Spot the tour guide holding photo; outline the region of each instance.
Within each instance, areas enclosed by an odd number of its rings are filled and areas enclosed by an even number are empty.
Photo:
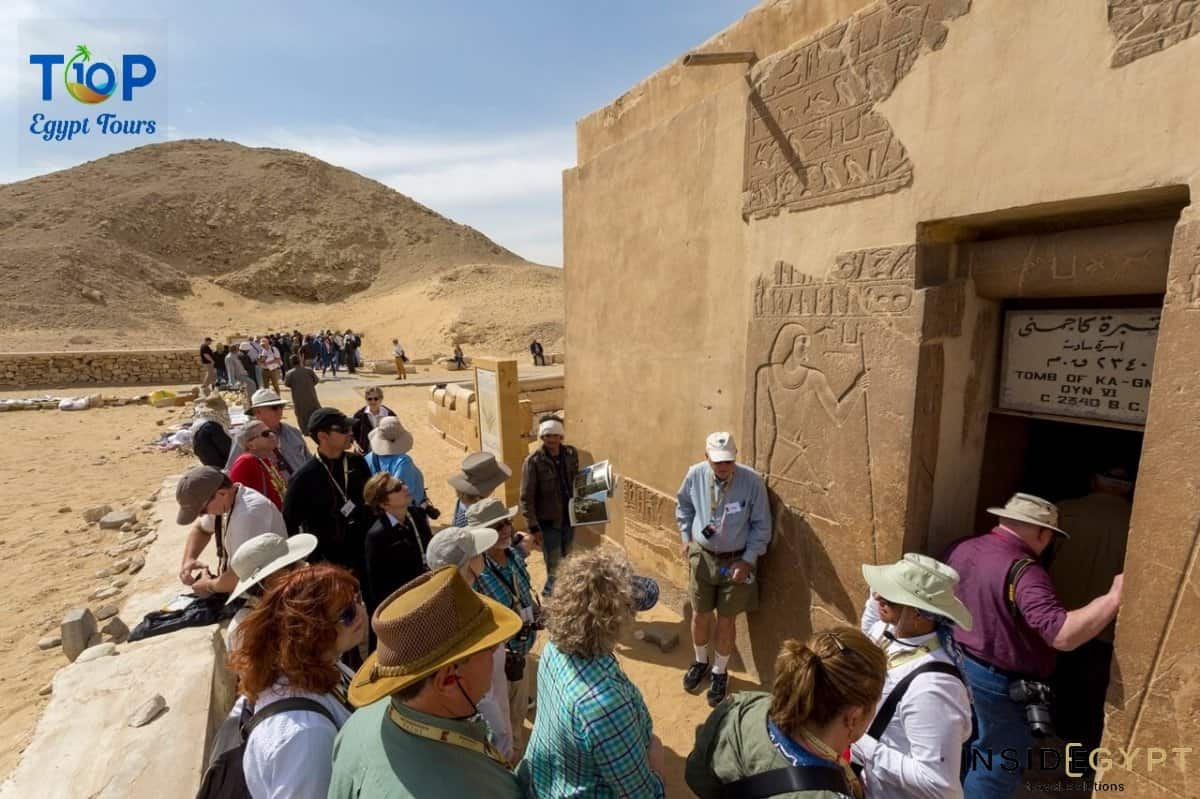
[[[959,540],[949,547],[943,560],[961,575],[957,594],[974,618],[972,629],[954,628],[954,638],[964,655],[963,674],[972,691],[977,730],[965,755],[964,796],[985,799],[1002,799],[1013,795],[1021,781],[1022,769],[1012,767],[1012,757],[1024,764],[1034,736],[1027,719],[1046,698],[1036,696],[1054,668],[1056,651],[1070,651],[1095,637],[1115,618],[1120,602],[1124,576],[1117,574],[1108,592],[1080,608],[1068,612],[1059,599],[1049,575],[1040,561],[1057,535],[1065,541],[1071,537],[1058,526],[1058,507],[1038,497],[1018,492],[1004,506],[987,509],[1001,521],[988,533]]]
[[[771,538],[771,518],[767,492],[762,477],[750,467],[736,463],[737,448],[731,432],[714,432],[706,439],[706,460],[691,466],[678,492],[676,518],[682,541],[681,553],[689,562],[689,592],[693,606],[692,633],[696,659],[682,678],[685,690],[695,692],[709,671],[708,651],[714,609],[716,613],[715,649],[707,700],[711,707],[720,703],[727,692],[727,665],[734,646],[736,614],[757,609],[758,588],[752,577],[756,561],[766,550]]]

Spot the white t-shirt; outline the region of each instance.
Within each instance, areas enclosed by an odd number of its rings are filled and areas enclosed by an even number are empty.
[[[282,364],[282,359],[277,347],[271,346],[272,347],[262,349],[262,354],[264,359],[263,366],[266,369],[279,369]]]
[[[253,489],[238,484],[232,510],[225,516],[224,543],[227,558],[231,558],[240,546],[248,540],[264,533],[274,533],[286,538],[288,534],[286,526],[281,513],[269,499]],[[215,516],[209,514],[203,514],[199,520],[200,528],[211,535],[216,532]]]
[[[851,745],[853,760],[864,766],[863,776],[867,794],[875,799],[907,799],[911,797],[935,797],[939,799],[963,799],[963,790],[959,780],[962,745],[970,737],[972,725],[970,699],[964,683],[952,675],[928,672],[915,679],[900,702],[891,721],[878,741],[867,734]],[[930,661],[953,662],[948,652],[940,647],[915,659],[899,663],[888,670],[883,691],[883,698],[911,671]],[[883,640],[888,655],[902,655],[915,650],[899,642],[883,639],[888,626],[879,619],[866,631],[871,640]],[[936,644],[936,633],[905,641],[918,646]],[[868,608],[876,604],[869,598]]]
[[[337,732],[350,716],[350,712],[331,695],[288,690],[286,680],[282,679],[258,696],[254,709],[261,710],[273,702],[288,698],[304,698],[318,701],[331,712],[336,724],[314,711],[291,711],[272,716],[259,723],[248,740],[243,758],[243,770],[248,790],[253,799],[326,799],[332,771],[332,751]],[[240,716],[246,698],[240,697],[232,712]]]

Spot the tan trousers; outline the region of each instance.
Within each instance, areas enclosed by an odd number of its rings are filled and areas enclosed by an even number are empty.
[[[271,385],[276,394],[281,394],[279,369],[263,369],[263,376],[264,384],[268,383]],[[263,385],[262,388],[267,386]]]
[[[528,714],[528,703],[531,689],[536,683],[535,671],[537,662],[527,655],[525,673],[521,682],[508,682],[508,694],[513,741],[514,757],[518,759],[523,754],[525,741],[524,722]]]
[[[397,375],[398,379],[406,379],[406,370],[404,361],[399,356],[394,358]]]
[[[206,392],[214,386],[216,382],[216,373],[214,364],[205,363],[201,365],[203,370],[201,387]]]

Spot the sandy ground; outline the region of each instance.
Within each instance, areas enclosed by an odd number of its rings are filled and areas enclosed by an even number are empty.
[[[71,607],[104,605],[86,598],[102,582],[93,575],[111,561],[102,551],[117,540],[117,531],[101,531],[82,522],[82,509],[98,504],[135,508],[156,490],[165,475],[181,472],[196,462],[190,456],[152,451],[144,446],[168,426],[186,415],[184,409],[161,410],[139,405],[71,413],[52,411],[15,411],[0,416],[5,445],[0,451],[0,584],[7,586],[0,612],[4,646],[0,654],[0,781],[14,768],[46,700],[37,693],[66,661],[59,648],[42,653],[35,644],[43,636],[57,631],[63,613]],[[683,781],[683,765],[693,742],[695,728],[710,712],[703,696],[688,696],[679,683],[691,657],[689,635],[680,616],[662,605],[640,616],[618,645],[618,655],[627,674],[641,688],[667,752],[668,796],[691,796]],[[415,434],[413,457],[424,472],[431,500],[446,512],[441,521],[447,522],[455,498],[445,479],[456,470],[465,453],[433,434],[425,420],[428,387],[387,387],[384,400]],[[347,377],[318,386],[322,401],[350,413],[361,405],[361,391],[372,379]],[[667,655],[633,637],[634,630],[650,622],[679,625],[680,646]],[[104,393],[127,397],[148,391],[147,387],[104,389]],[[732,672],[731,690],[752,687],[743,674]],[[531,558],[536,585],[541,585],[543,570],[539,554]],[[0,397],[28,396],[27,392],[2,392]]]

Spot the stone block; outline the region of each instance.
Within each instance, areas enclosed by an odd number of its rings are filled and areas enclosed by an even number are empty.
[[[82,516],[85,521],[89,523],[95,523],[99,521],[108,514],[112,512],[112,507],[106,504],[88,508],[83,511]]]
[[[90,647],[82,652],[75,661],[77,663],[83,663],[102,658],[117,655],[116,645],[110,641],[106,643],[100,643]]]
[[[99,524],[102,529],[119,529],[126,524],[131,524],[136,521],[136,514],[131,511],[114,511],[105,515],[99,519]]]
[[[63,652],[69,660],[74,661],[88,646],[89,641],[93,635],[97,633],[97,620],[88,608],[73,608],[65,613],[61,626],[61,636]]]

